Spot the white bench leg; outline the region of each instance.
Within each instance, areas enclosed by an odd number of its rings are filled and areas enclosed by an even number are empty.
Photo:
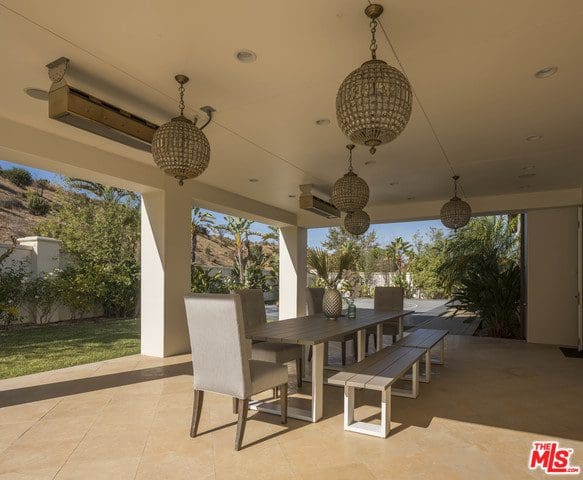
[[[412,366],[411,372],[411,376],[405,375],[400,378],[407,380],[411,379],[411,390],[393,388],[391,394],[408,398],[417,398],[419,391],[419,361],[416,361]]]
[[[354,387],[345,386],[344,395],[344,429],[349,431],[349,427],[354,423],[354,415],[355,395],[355,391]]]
[[[344,430],[383,438],[387,438],[390,432],[391,412],[391,386],[382,392],[381,405],[381,424],[379,425],[363,422],[357,422],[354,417],[355,391],[354,387],[345,386],[344,393]]]
[[[430,383],[431,379],[431,360],[430,349],[427,349],[426,353],[425,354],[425,373],[424,378],[420,379],[425,383]]]
[[[380,433],[383,438],[387,438],[389,436],[391,419],[391,388],[390,385],[387,389],[382,392],[381,405],[381,429]]]

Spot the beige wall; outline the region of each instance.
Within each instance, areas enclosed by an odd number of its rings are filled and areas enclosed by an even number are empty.
[[[528,342],[573,346],[577,345],[578,331],[578,306],[577,301],[578,279],[578,228],[577,207],[568,207],[528,211],[526,232],[527,238],[527,338]]]

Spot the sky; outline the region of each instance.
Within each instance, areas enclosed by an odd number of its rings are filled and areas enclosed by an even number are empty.
[[[375,224],[370,227],[377,232],[377,237],[380,245],[383,246],[387,244],[396,237],[401,236],[405,240],[410,242],[414,234],[418,232],[422,234],[428,231],[432,227],[444,229],[439,220],[431,220],[427,221],[421,221],[405,222],[386,224]],[[46,179],[54,183],[62,184],[62,180],[60,175],[46,171],[32,168],[0,160],[0,168],[7,169],[14,167],[23,168],[31,172],[35,180],[42,179]],[[326,236],[327,228],[308,229],[308,245],[311,247],[319,247]],[[266,233],[269,231],[267,225],[257,222],[253,223],[253,229],[260,233]],[[219,224],[226,223],[223,215],[217,212],[211,212],[215,217],[215,221]]]

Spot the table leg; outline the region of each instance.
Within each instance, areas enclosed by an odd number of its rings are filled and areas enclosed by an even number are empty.
[[[323,417],[323,397],[324,393],[323,382],[324,352],[324,344],[322,343],[313,345],[312,364],[312,422],[317,422]]]
[[[366,329],[362,329],[357,331],[357,345],[358,343],[357,352],[358,352],[357,361],[358,362],[362,361],[365,357],[365,353],[366,333]]]
[[[403,317],[399,317],[398,322],[399,339],[400,341],[403,337]]]
[[[381,350],[383,347],[383,341],[384,325],[381,323],[376,325],[376,343],[375,348],[377,352]]]

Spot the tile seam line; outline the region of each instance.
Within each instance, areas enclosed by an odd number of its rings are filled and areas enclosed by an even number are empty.
[[[76,48],[104,64],[112,68],[170,100],[177,101],[177,99],[154,87],[123,69],[107,61],[99,56],[75,43],[71,40],[15,10],[0,1],[0,6],[30,23]],[[321,181],[305,170],[275,153],[261,146],[242,135],[236,132],[215,120],[210,122],[233,135],[234,135],[255,147],[260,149],[266,153],[291,166],[301,172],[313,178],[318,181]],[[198,109],[189,107],[196,112]]]
[[[52,480],[55,480],[72,456],[77,450],[97,421],[99,415],[96,415],[93,421],[82,437],[77,444],[72,450],[52,478]],[[102,409],[102,410],[106,408],[111,402],[113,397],[108,400],[106,405]]]

